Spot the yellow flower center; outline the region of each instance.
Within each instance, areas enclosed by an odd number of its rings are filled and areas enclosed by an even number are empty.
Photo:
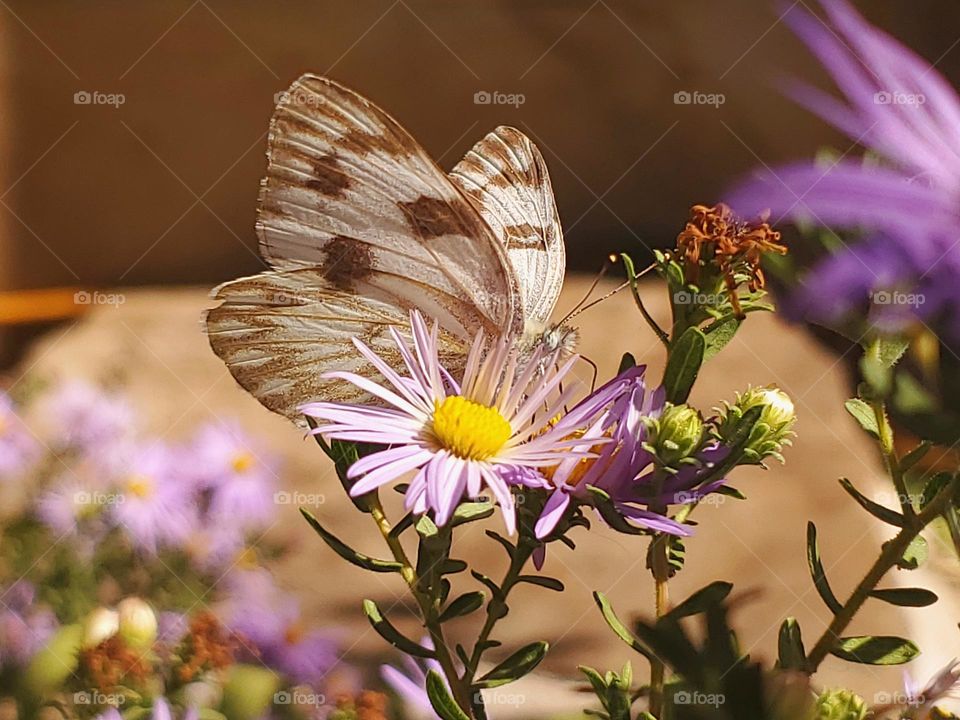
[[[127,490],[136,497],[143,498],[149,497],[154,491],[152,479],[144,475],[134,475],[127,481]]]
[[[248,452],[241,452],[234,456],[231,462],[231,466],[234,471],[238,473],[243,473],[249,470],[254,465],[255,461],[254,457]]]
[[[509,423],[496,408],[482,405],[469,400],[461,396],[449,396],[441,403],[436,403],[432,425],[432,433],[440,445],[462,459],[485,460],[497,454],[512,435],[512,429]]]

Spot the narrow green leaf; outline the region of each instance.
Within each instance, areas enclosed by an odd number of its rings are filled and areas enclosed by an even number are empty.
[[[706,339],[702,331],[694,327],[690,327],[672,344],[664,376],[663,383],[666,393],[666,399],[673,404],[680,404],[686,401],[698,375],[704,359],[706,344]]]
[[[933,445],[930,441],[923,441],[900,459],[900,470],[905,473],[914,467],[919,461],[923,459]]]
[[[499,543],[505,550],[510,558],[512,559],[516,548],[513,544],[497,532],[490,530],[486,530],[485,533],[488,537]]]
[[[309,524],[325,543],[341,557],[358,567],[375,572],[400,572],[402,566],[399,562],[376,559],[352,549],[324,528],[312,514],[302,507],[300,511]]]
[[[780,668],[790,670],[804,670],[806,665],[806,653],[804,648],[800,626],[796,619],[788,616],[780,626],[778,641],[778,663]]]
[[[889,589],[876,589],[870,593],[871,597],[884,601],[891,604],[903,607],[925,607],[933,604],[937,602],[938,596],[931,591],[921,588],[891,588]]]
[[[448,558],[443,563],[440,569],[440,575],[457,574],[463,572],[468,568],[468,564],[463,560],[452,558]]]
[[[875,414],[873,408],[866,402],[858,398],[852,398],[845,401],[844,405],[846,410],[868,434],[875,438],[879,438],[879,431]]]
[[[695,592],[668,612],[665,616],[675,620],[694,615],[703,613],[722,602],[729,594],[734,586],[730,582],[716,581]]]
[[[415,526],[419,535],[424,538],[432,538],[437,536],[439,532],[438,526],[424,513],[417,521]]]
[[[558,579],[546,576],[534,575],[522,575],[518,577],[517,581],[535,585],[561,593],[564,589],[564,584]]]
[[[929,554],[927,542],[923,536],[918,535],[909,545],[901,558],[897,563],[897,567],[901,569],[912,570],[919,568],[926,560]]]
[[[549,647],[548,643],[541,641],[525,645],[480,678],[477,683],[477,687],[484,688],[492,688],[507,684],[524,676],[537,667],[544,657]]]
[[[375,446],[363,445],[362,447],[355,443],[337,440],[327,443],[321,435],[313,435],[316,441],[323,451],[334,463],[336,473],[340,482],[354,506],[359,510],[365,513],[371,513],[371,501],[375,496],[375,490],[360,497],[354,497],[349,494],[350,489],[356,481],[347,479],[347,470],[360,458],[361,450],[368,451]],[[318,426],[316,420],[310,417],[305,417],[310,429],[314,429]]]
[[[636,527],[632,525],[616,510],[610,497],[604,490],[588,484],[587,489],[593,497],[595,507],[609,527],[614,530],[625,534],[636,535],[651,534],[646,528]]]
[[[821,561],[817,540],[817,530],[813,522],[808,522],[807,531],[807,554],[808,566],[815,586],[821,598],[830,610],[835,614],[842,610],[842,605],[837,599],[830,587]]]
[[[480,591],[473,591],[462,594],[450,603],[443,611],[439,617],[439,621],[443,623],[458,617],[467,615],[477,610],[483,605],[485,598],[485,594]]]
[[[905,521],[901,514],[875,502],[860,493],[847,478],[841,478],[839,482],[844,490],[862,507],[873,516],[880,520],[896,527],[903,528]]]
[[[470,502],[459,505],[453,516],[452,523],[454,527],[467,523],[488,518],[495,512],[495,507],[493,503],[489,502]]]
[[[633,355],[628,352],[626,352],[622,355],[618,369],[618,375],[631,368],[635,367],[637,363]]]
[[[649,659],[653,659],[653,654],[637,639],[619,618],[616,614],[606,596],[598,591],[594,591],[593,596],[607,624],[619,638],[637,652]]]
[[[884,335],[879,337],[876,342],[876,351],[878,359],[884,366],[890,368],[894,367],[904,354],[909,347],[910,341],[906,337],[888,336]]]
[[[879,665],[898,665],[908,662],[918,655],[920,651],[915,644],[908,640],[893,636],[857,636],[840,638],[837,644],[830,652],[835,656],[848,661],[862,664]]]
[[[475,570],[471,569],[471,575],[490,590],[494,599],[503,600],[503,594],[499,586],[489,577],[480,573]]]
[[[363,603],[363,610],[374,629],[388,642],[406,654],[421,658],[432,659],[436,657],[434,651],[424,647],[401,634],[386,618],[373,600],[365,599]]]
[[[705,362],[716,355],[732,340],[743,321],[734,317],[724,320],[719,320],[712,323],[703,330],[706,337],[706,343],[703,361]]]
[[[463,711],[451,695],[442,676],[434,670],[429,670],[426,679],[426,691],[431,705],[441,720],[470,720],[469,716]]]

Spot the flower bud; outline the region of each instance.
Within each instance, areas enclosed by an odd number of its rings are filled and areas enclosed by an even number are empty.
[[[653,443],[657,456],[664,464],[672,465],[694,453],[702,444],[704,425],[698,411],[686,405],[671,405],[666,408],[657,421]]]
[[[119,627],[119,615],[117,611],[104,607],[100,607],[90,612],[83,625],[83,637],[82,644],[84,648],[92,648],[117,634]]]
[[[749,389],[738,396],[736,404],[732,406],[727,405],[725,415],[721,420],[719,432],[725,442],[732,442],[739,429],[744,416],[752,409],[761,407],[760,415],[751,431],[744,453],[745,462],[759,464],[767,457],[771,456],[783,462],[781,453],[783,446],[791,444],[792,428],[796,418],[794,404],[787,394],[775,387]]]
[[[817,698],[815,720],[863,720],[867,715],[868,708],[866,704],[860,697],[845,689],[831,689],[824,692]]]
[[[152,646],[157,637],[158,621],[155,613],[148,603],[138,597],[130,597],[121,601],[117,607],[119,619],[119,635],[127,646],[137,649],[145,649]]]

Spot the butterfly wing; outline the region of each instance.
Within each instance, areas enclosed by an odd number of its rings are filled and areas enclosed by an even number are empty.
[[[546,326],[561,291],[565,267],[565,250],[561,227],[548,171],[541,153],[528,137],[514,128],[501,126],[480,140],[452,171],[451,178],[471,200],[502,243],[519,286],[523,318],[535,328]]]
[[[352,390],[320,380],[325,371],[350,367],[367,376],[374,372],[356,357],[350,337],[363,338],[375,351],[390,354],[389,325],[406,325],[410,308],[418,308],[439,322],[453,369],[467,342],[481,329],[491,335],[523,329],[517,282],[499,240],[464,194],[395,120],[367,100],[328,79],[305,74],[282,97],[270,124],[267,172],[261,188],[257,228],[261,252],[274,271],[223,285],[213,292],[221,304],[206,314],[209,342],[240,384],[270,409],[297,420],[299,404],[316,400],[347,399]]]

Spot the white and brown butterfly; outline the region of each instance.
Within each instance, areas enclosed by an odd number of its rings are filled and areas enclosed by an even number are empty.
[[[298,405],[317,400],[351,401],[361,399],[355,386],[322,378],[324,372],[336,369],[371,375],[375,372],[352,347],[351,338],[358,337],[380,355],[401,362],[387,329],[406,325],[413,307],[439,322],[442,359],[452,371],[461,367],[471,340],[481,329],[490,337],[512,332],[529,352],[539,344],[569,352],[577,339],[573,329],[548,324],[562,285],[565,263],[564,244],[551,184],[543,157],[531,141],[516,129],[501,126],[477,143],[448,176],[394,119],[367,99],[327,78],[304,74],[281,97],[270,124],[267,173],[260,191],[257,229],[261,254],[272,270],[220,285],[212,294],[221,303],[205,314],[210,343],[239,383],[269,409],[299,421]]]

